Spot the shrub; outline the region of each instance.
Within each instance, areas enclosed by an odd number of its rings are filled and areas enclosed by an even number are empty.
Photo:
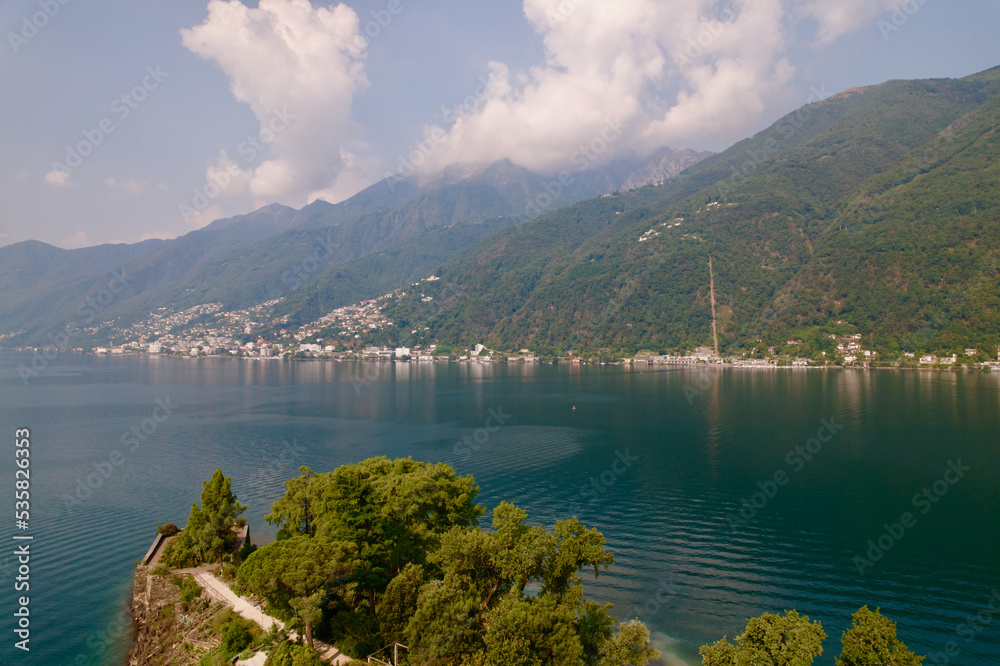
[[[254,637],[243,624],[232,622],[225,625],[222,630],[222,638],[220,646],[227,656],[232,656],[237,655],[252,645],[254,641]]]
[[[182,609],[186,611],[190,608],[194,601],[200,598],[202,590],[198,584],[192,577],[188,576],[180,580],[179,585]]]
[[[284,642],[277,647],[268,657],[265,666],[325,666],[326,662],[321,657],[318,652],[305,646],[297,645],[288,642]]]
[[[166,524],[158,526],[157,533],[162,535],[165,537],[171,537],[181,532],[181,529],[175,524],[171,522],[166,523]]]

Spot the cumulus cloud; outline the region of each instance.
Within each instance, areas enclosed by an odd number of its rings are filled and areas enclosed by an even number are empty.
[[[45,173],[45,181],[50,185],[56,187],[68,187],[72,185],[70,172],[55,169]]]
[[[829,44],[841,36],[863,26],[874,23],[878,16],[892,10],[900,4],[901,0],[808,0],[801,8],[802,15],[816,19],[818,26],[818,40],[821,45]]]
[[[227,217],[227,215],[218,204],[213,203],[206,208],[194,211],[185,219],[193,229],[200,229],[208,225],[217,220]]]
[[[217,62],[230,79],[230,89],[237,100],[248,104],[260,123],[260,135],[239,149],[242,161],[229,188],[247,190],[260,204],[277,202],[301,206],[320,196],[337,201],[349,196],[366,184],[354,159],[354,153],[363,148],[361,127],[350,115],[353,97],[368,85],[364,70],[366,40],[359,33],[359,19],[354,10],[342,3],[330,8],[313,6],[309,0],[261,0],[256,8],[249,8],[237,0],[209,0],[207,18],[201,25],[181,31],[183,45],[200,57]]]
[[[649,154],[660,147],[725,146],[758,128],[763,118],[798,102],[788,85],[796,71],[785,55],[788,43],[805,21],[815,21],[817,45],[827,42],[859,25],[889,0],[731,0],[524,0],[524,15],[544,40],[545,60],[524,72],[513,72],[503,63],[490,63],[490,84],[476,106],[445,126],[426,126],[424,145],[434,147],[421,160],[425,169],[436,170],[456,162],[489,163],[505,157],[532,170],[550,173],[609,160],[627,153]]]
[[[124,181],[118,181],[113,178],[107,178],[104,183],[113,190],[121,192],[128,195],[137,195],[141,194],[145,191],[146,187],[145,183],[131,179]]]

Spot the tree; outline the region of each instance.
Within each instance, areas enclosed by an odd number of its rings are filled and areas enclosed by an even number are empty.
[[[307,644],[312,647],[312,630],[321,620],[327,589],[343,583],[357,566],[357,550],[354,544],[333,542],[327,539],[300,536],[278,541],[254,552],[239,569],[236,583],[243,589],[266,598],[269,606],[286,615],[293,615],[304,627]]]
[[[387,643],[402,643],[406,641],[405,631],[407,623],[416,610],[420,589],[425,582],[423,568],[418,565],[408,564],[389,584],[386,589],[378,608],[378,620],[381,633]]]
[[[279,526],[278,539],[296,535],[323,537],[338,541],[351,541],[357,545],[362,566],[355,573],[356,580],[365,592],[371,615],[377,615],[377,597],[408,563],[424,565],[428,553],[435,549],[442,534],[454,526],[474,526],[485,509],[473,502],[479,490],[471,476],[459,477],[449,465],[416,462],[410,458],[393,460],[378,456],[353,465],[342,466],[327,474],[315,474],[307,467],[300,468],[302,475],[285,483],[288,489],[285,496],[274,503],[266,519]]]
[[[425,584],[420,590],[416,610],[407,626],[411,658],[420,663],[481,663],[486,665],[517,664],[528,666],[553,663],[616,666],[627,663],[644,664],[659,654],[649,646],[649,633],[640,623],[629,623],[612,632],[616,623],[605,607],[584,600],[580,569],[593,568],[596,576],[613,562],[613,555],[604,549],[604,537],[596,530],[584,527],[575,519],[557,522],[552,532],[526,525],[526,512],[504,501],[494,510],[492,534],[477,528],[454,528],[442,538],[440,548],[428,558],[428,565],[441,570],[441,578]],[[539,586],[538,595],[524,594],[529,582]]]
[[[745,631],[737,637],[735,647],[724,638],[714,644],[703,646],[700,650],[704,666],[809,666],[817,656],[822,654],[822,641],[827,637],[819,622],[810,622],[808,616],[800,616],[796,610],[786,612],[784,617],[777,614],[766,613],[759,617],[749,619]]]
[[[234,531],[237,519],[246,509],[246,505],[240,504],[231,489],[231,478],[224,476],[221,469],[217,469],[209,481],[202,482],[201,507],[193,503],[187,525],[173,541],[169,543],[164,553],[164,562],[173,567],[193,566],[210,561],[221,561],[235,546],[236,535]]]
[[[906,645],[899,641],[896,634],[896,623],[882,615],[879,608],[872,612],[867,605],[857,611],[852,617],[852,627],[844,631],[842,637],[842,654],[835,660],[837,666],[920,666],[925,657],[918,656],[909,650]]]
[[[649,629],[636,619],[619,625],[618,630],[614,636],[600,647],[600,660],[597,666],[619,666],[623,664],[634,664],[638,666],[643,666],[651,660],[659,657],[659,652],[651,647]]]

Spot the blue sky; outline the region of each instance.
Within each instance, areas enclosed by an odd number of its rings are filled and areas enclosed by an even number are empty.
[[[485,164],[504,157],[539,172],[556,173],[610,122],[624,127],[621,136],[599,159],[651,152],[660,146],[720,150],[810,100],[812,96],[897,78],[959,77],[1000,64],[1000,3],[990,0],[725,0],[513,0],[505,3],[410,0],[361,0],[330,4],[316,0],[93,2],[78,0],[13,0],[0,3],[0,201],[0,245],[34,238],[63,248],[182,235],[219,217],[242,213],[275,201],[299,208],[315,198],[338,201],[388,174],[414,168],[426,177],[454,162]]]

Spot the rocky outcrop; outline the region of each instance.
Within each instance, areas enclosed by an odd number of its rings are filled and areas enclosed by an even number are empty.
[[[658,150],[634,170],[623,182],[620,189],[626,191],[649,185],[659,185],[675,177],[688,168],[713,154],[709,152],[698,152],[688,149],[677,150],[665,147]]]
[[[212,634],[211,621],[223,605],[200,600],[191,604],[187,610],[182,609],[180,589],[168,576],[154,575],[149,567],[137,566],[131,608],[134,624],[134,644],[128,655],[128,666],[184,666],[196,664],[205,651],[218,644],[218,637]]]

